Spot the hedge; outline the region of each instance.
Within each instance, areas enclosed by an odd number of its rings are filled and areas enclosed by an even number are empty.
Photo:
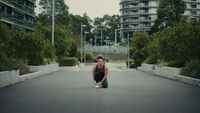
[[[65,58],[60,58],[59,61],[59,65],[62,66],[73,66],[77,65],[78,59],[79,58],[71,57],[63,57]]]

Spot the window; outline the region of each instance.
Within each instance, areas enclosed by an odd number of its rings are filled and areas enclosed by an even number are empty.
[[[197,11],[191,11],[192,16],[193,15],[197,15]]]
[[[197,5],[193,4],[191,4],[191,8],[197,8]]]

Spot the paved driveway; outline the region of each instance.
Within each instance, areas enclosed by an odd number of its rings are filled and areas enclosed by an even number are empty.
[[[200,113],[200,88],[195,87],[179,82],[170,80],[134,70],[121,70],[114,67],[116,66],[109,64],[110,69],[109,76],[109,88],[105,89],[95,89],[92,87],[91,76],[91,66],[86,66],[81,69],[72,68],[74,69],[69,70],[69,68],[63,68],[59,71],[43,76],[17,84],[13,86],[0,89],[0,113]]]

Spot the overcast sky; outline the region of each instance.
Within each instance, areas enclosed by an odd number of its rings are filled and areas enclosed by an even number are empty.
[[[106,14],[112,15],[115,14],[119,14],[119,1],[121,0],[65,0],[66,3],[69,7],[69,12],[75,15],[77,14],[78,15],[82,15],[86,12],[88,16],[92,19],[94,19],[96,17],[101,17]],[[37,7],[36,12],[36,13],[40,11],[39,10]],[[40,0],[37,0],[37,4],[38,2]]]

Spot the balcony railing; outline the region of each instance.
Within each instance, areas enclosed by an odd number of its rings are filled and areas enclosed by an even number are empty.
[[[19,19],[14,16],[16,15],[8,14],[7,14],[0,12],[0,19],[2,20],[9,21],[11,23],[16,24],[14,25],[18,26],[31,30],[35,29],[34,28],[34,23],[32,23],[28,21]]]
[[[139,0],[121,0],[120,3],[121,5],[121,3],[130,2],[139,3],[141,1]]]
[[[122,23],[126,23],[139,22],[152,22],[154,20],[146,19],[132,19],[130,20],[126,20],[122,21]]]
[[[34,9],[31,8],[27,6],[22,5],[18,3],[14,0],[11,1],[11,2],[15,7],[20,9],[29,13],[34,14]]]
[[[138,27],[128,28],[126,27],[121,29],[124,31],[150,31],[151,27]]]

